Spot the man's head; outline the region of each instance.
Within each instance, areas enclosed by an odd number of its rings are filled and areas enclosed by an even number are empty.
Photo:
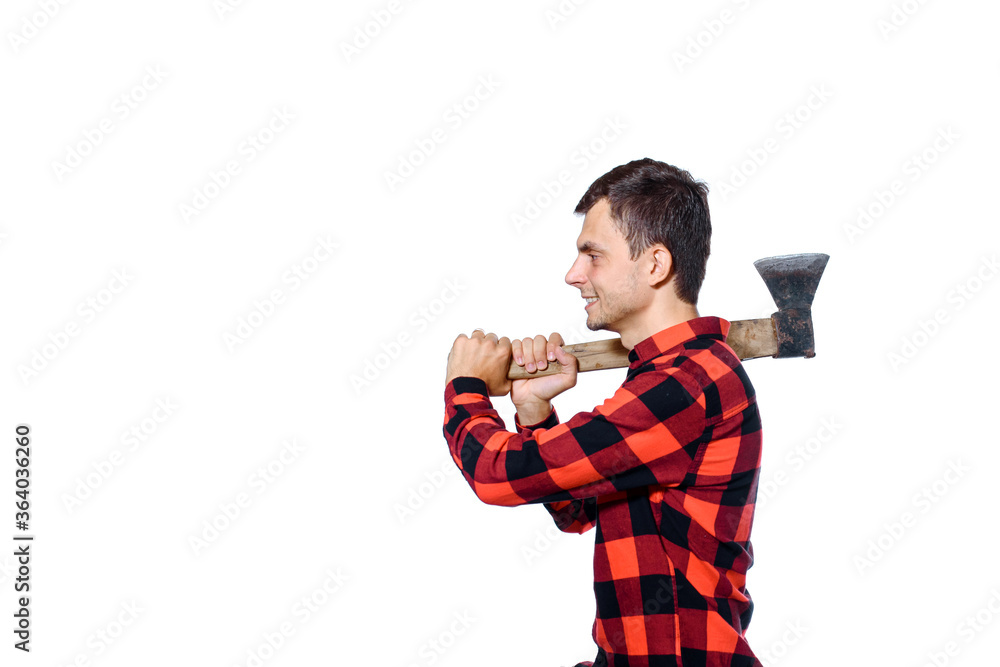
[[[707,202],[707,185],[693,179],[687,171],[646,158],[617,167],[596,180],[582,197],[574,212],[585,215],[583,230],[578,240],[578,257],[566,277],[567,283],[579,288],[583,297],[597,297],[598,301],[587,306],[589,328],[619,331],[623,328],[637,325],[636,318],[649,320],[641,313],[654,302],[668,310],[694,312],[710,249],[711,224]]]

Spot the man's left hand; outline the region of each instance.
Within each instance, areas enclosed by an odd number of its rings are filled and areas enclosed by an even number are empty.
[[[455,341],[448,357],[446,384],[457,377],[476,377],[482,379],[487,385],[490,396],[503,396],[510,392],[511,382],[507,377],[510,365],[512,347],[509,338],[499,338],[493,333],[485,333],[478,328],[468,337],[461,333]]]

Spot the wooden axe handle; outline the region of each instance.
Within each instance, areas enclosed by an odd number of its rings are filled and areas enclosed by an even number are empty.
[[[737,354],[741,360],[775,356],[778,352],[777,338],[772,318],[732,321],[726,342]],[[580,372],[604,369],[628,367],[629,363],[628,356],[629,351],[621,343],[620,338],[564,345],[564,349],[577,358]],[[509,379],[526,379],[556,374],[561,372],[561,365],[556,362],[549,362],[545,370],[529,373],[512,361],[508,374]]]

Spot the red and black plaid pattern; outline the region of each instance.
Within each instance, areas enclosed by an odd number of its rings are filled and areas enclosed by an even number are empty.
[[[735,352],[725,342],[730,323],[718,317],[700,317],[665,329],[635,345],[625,382],[599,407],[560,423],[554,410],[543,422],[509,431],[491,405],[485,382],[478,378],[457,377],[446,386],[444,431],[453,459],[478,497],[488,504],[509,506],[541,502],[562,531],[580,533],[596,527],[594,567],[597,614],[592,633],[600,651],[593,665],[615,667],[761,667],[744,638],[753,606],[744,581],[754,558],[750,538],[761,456],[761,427],[754,390]]]

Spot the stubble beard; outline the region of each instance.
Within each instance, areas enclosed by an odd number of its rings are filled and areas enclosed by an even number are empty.
[[[617,325],[635,309],[635,293],[638,281],[635,269],[629,275],[626,287],[614,293],[606,293],[600,296],[594,308],[588,312],[586,327],[592,331],[605,330],[619,332]]]

